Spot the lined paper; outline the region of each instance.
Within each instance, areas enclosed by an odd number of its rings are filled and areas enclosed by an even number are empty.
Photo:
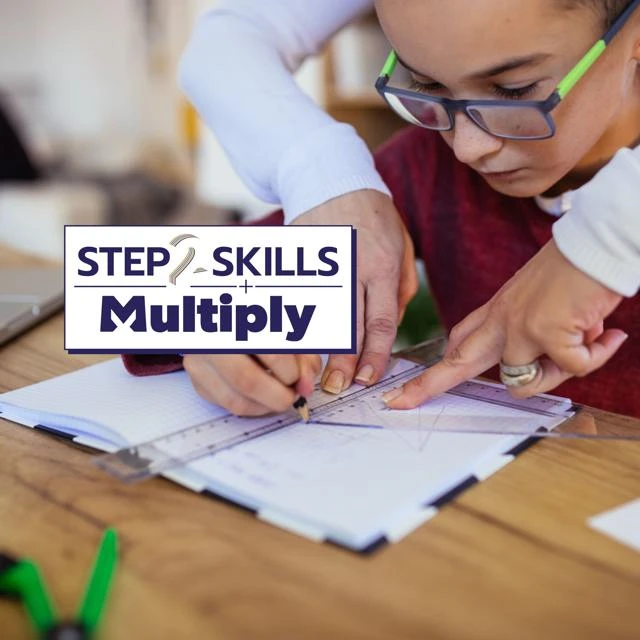
[[[527,436],[492,435],[480,433],[445,433],[431,429],[435,421],[452,420],[521,421],[532,433],[544,420],[549,428],[563,419],[530,415],[519,410],[446,394],[412,412],[389,411],[375,392],[363,400],[320,415],[319,424],[298,423],[189,464],[183,471],[173,470],[168,476],[193,488],[205,488],[259,511],[267,521],[287,523],[287,529],[310,532],[308,537],[330,539],[353,548],[362,548],[382,535],[395,540],[432,515],[430,503],[473,475],[479,479],[509,462],[503,454]],[[30,425],[40,423],[95,442],[103,441],[105,450],[150,440],[226,414],[223,410],[206,402],[195,393],[185,372],[137,378],[127,374],[118,358],[53,379],[0,395],[0,409],[5,417]],[[316,389],[309,401],[312,412],[337,399]],[[395,362],[387,375],[396,375],[416,366],[401,359]],[[354,427],[360,420],[367,428]],[[239,426],[248,419],[236,419]]]

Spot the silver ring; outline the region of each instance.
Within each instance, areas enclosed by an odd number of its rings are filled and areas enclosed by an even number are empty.
[[[531,363],[524,365],[507,365],[501,361],[500,364],[500,378],[502,383],[508,387],[520,387],[529,384],[535,380],[541,370],[540,360],[536,360]]]

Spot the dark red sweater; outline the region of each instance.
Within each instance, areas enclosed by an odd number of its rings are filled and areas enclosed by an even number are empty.
[[[551,227],[555,218],[540,210],[533,199],[518,199],[498,194],[475,172],[457,160],[439,134],[412,127],[398,134],[376,153],[376,162],[380,173],[392,192],[396,204],[403,216],[415,245],[417,256],[424,260],[431,290],[445,326],[450,329],[474,310],[488,301],[511,276],[541,249],[551,236]],[[583,379],[571,379],[553,392],[567,396],[578,402],[611,411],[640,417],[640,394],[637,390],[640,377],[640,297],[624,301],[606,321],[606,326],[620,328],[630,336],[620,352],[603,368]],[[180,359],[157,356],[124,356],[125,367],[138,376],[173,370],[180,367]],[[263,220],[263,224],[282,223],[282,213],[278,212]]]

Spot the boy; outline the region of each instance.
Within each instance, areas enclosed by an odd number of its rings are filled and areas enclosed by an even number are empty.
[[[556,107],[546,113],[531,106],[519,114],[509,106],[476,104],[455,112],[442,98],[456,100],[545,101],[597,39],[626,3],[595,0],[523,0],[519,2],[451,0],[379,0],[377,7],[381,22],[400,59],[412,72],[414,83],[403,101],[387,88],[381,87],[391,105],[409,120],[440,132],[413,128],[384,147],[377,156],[379,171],[391,190],[415,244],[418,256],[424,258],[430,283],[445,325],[450,328],[491,298],[507,279],[550,240],[553,217],[541,209],[544,203],[533,196],[555,196],[582,185],[621,148],[635,146],[640,138],[640,84],[637,71],[640,58],[640,11],[633,14],[597,62]],[[623,302],[608,319],[620,344],[625,334],[631,337],[621,352],[606,366],[584,379],[570,380],[556,391],[585,404],[640,417],[640,400],[635,395],[635,381],[640,373],[640,351],[637,340],[640,305],[636,297]],[[184,363],[202,395],[224,405],[234,396],[225,391],[224,403],[215,388],[217,380],[207,376],[222,360],[215,356],[188,356]],[[236,360],[240,369],[247,361]]]

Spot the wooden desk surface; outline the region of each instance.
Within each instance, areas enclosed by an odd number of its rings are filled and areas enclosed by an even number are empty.
[[[132,488],[116,483],[92,467],[87,453],[50,437],[0,420],[0,548],[38,561],[62,613],[71,613],[78,603],[100,535],[107,524],[116,526],[121,536],[121,559],[100,638],[107,639],[334,639],[391,640],[413,639],[604,640],[640,638],[640,555],[587,528],[586,518],[640,496],[640,443],[549,441],[536,445],[489,480],[469,490],[432,520],[398,544],[369,557],[314,543],[268,525],[230,505],[205,499],[160,478]],[[60,314],[0,350],[0,391],[9,390],[99,361],[99,356],[68,356],[62,349],[63,318]],[[13,640],[34,637],[18,604],[0,600],[0,638]],[[20,261],[0,247],[0,262]],[[595,420],[606,420],[606,415],[594,412]]]

